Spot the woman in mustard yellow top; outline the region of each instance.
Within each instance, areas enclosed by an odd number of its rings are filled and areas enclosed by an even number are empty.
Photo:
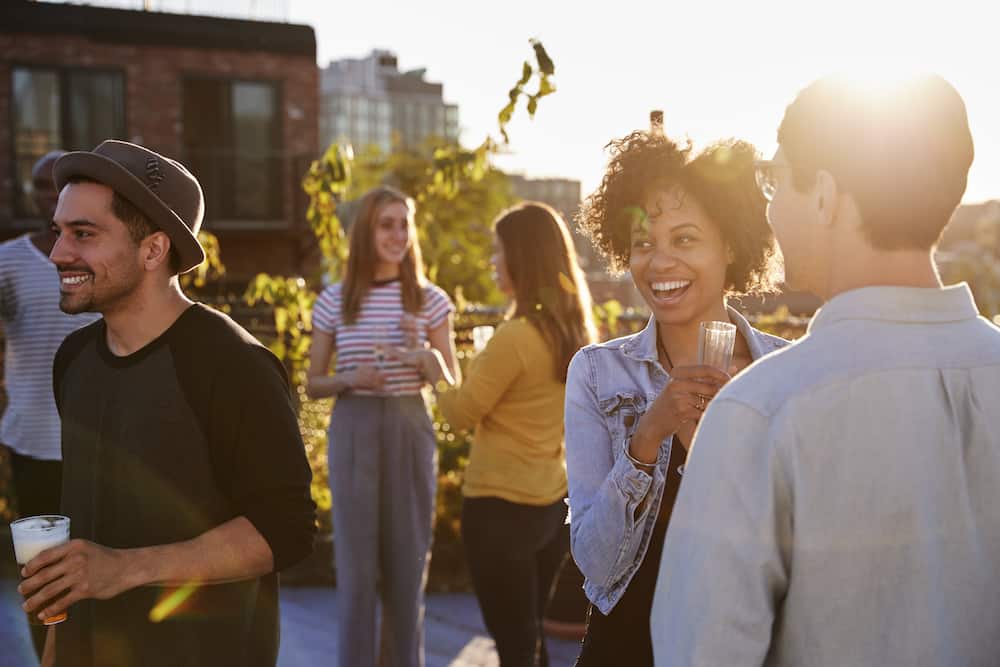
[[[563,430],[563,407],[568,363],[577,350],[594,339],[589,292],[579,268],[569,231],[559,215],[546,205],[528,201],[504,212],[495,223],[495,275],[499,289],[511,299],[509,316],[467,368],[461,386],[438,394],[438,405],[454,429],[475,429],[463,490],[462,532],[471,578],[486,625],[494,639],[502,667],[533,667],[548,664],[541,628],[542,616],[557,569],[569,550],[561,531],[565,520],[567,484]],[[447,375],[432,349],[409,358],[420,365],[430,380]]]

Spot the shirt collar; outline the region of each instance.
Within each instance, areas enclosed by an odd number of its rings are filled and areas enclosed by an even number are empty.
[[[657,325],[655,316],[651,315],[647,324],[643,330],[623,343],[622,348],[625,355],[639,361],[658,362],[658,353],[656,345],[657,337]],[[752,360],[756,360],[772,351],[764,346],[762,336],[748,321],[744,316],[732,307],[726,306],[730,322],[736,326],[738,331],[747,342]]]
[[[864,287],[839,294],[824,305],[811,320],[808,328],[809,332],[846,320],[863,320],[905,323],[933,323],[952,322],[976,318],[979,314],[970,290],[964,282],[956,285],[940,288],[926,288],[883,286]]]

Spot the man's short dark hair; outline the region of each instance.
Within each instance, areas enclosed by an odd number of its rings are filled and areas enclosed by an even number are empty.
[[[823,169],[833,176],[840,191],[852,194],[861,215],[864,231],[873,246],[884,250],[933,248],[964,193],[974,152],[965,106],[957,91],[945,79],[935,75],[924,75],[881,86],[866,85],[840,77],[825,77],[805,88],[787,108],[778,133],[778,141],[793,170],[795,188],[801,191],[813,185],[816,172]]]
[[[133,242],[137,245],[148,236],[159,230],[143,212],[130,201],[112,189],[111,212],[124,223]],[[170,271],[173,275],[179,273],[180,259],[172,243],[168,259]],[[83,182],[98,183],[92,179],[81,176],[69,178],[69,183],[79,183]]]

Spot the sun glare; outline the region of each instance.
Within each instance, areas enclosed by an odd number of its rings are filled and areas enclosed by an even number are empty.
[[[854,68],[838,72],[840,76],[867,92],[877,92],[881,90],[890,90],[904,82],[929,73],[916,67],[877,61],[870,63],[863,68]]]

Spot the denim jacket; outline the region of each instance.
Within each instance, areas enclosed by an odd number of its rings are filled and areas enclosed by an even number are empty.
[[[652,475],[637,468],[626,455],[627,443],[646,408],[664,389],[670,378],[659,362],[656,347],[657,326],[652,316],[646,327],[636,334],[583,348],[572,358],[566,388],[565,428],[572,554],[585,578],[584,591],[591,602],[604,614],[608,614],[624,593],[646,553],[659,510],[673,438],[663,440]],[[788,344],[785,340],[755,330],[738,311],[728,308],[730,318],[747,343],[754,361]]]

